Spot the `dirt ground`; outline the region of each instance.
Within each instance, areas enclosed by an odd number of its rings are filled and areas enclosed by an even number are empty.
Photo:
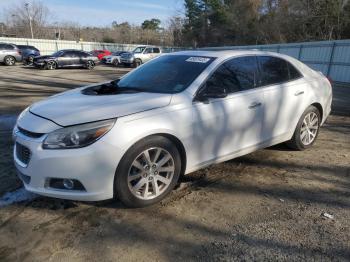
[[[272,147],[220,164],[195,172],[182,179],[178,187],[161,204],[141,209],[127,209],[118,201],[108,201],[97,203],[74,202],[40,197],[0,207],[0,261],[212,261],[298,261],[303,260],[320,261],[350,261],[350,87],[336,86],[334,90],[334,112],[322,129],[315,145],[309,150],[301,152],[293,151],[282,145]],[[8,193],[22,186],[16,177],[11,157],[12,143],[9,131],[19,111],[31,103],[49,95],[80,85],[112,79],[128,70],[101,66],[92,71],[75,70],[40,71],[19,67],[6,67],[0,66],[0,196],[5,194],[0,200],[4,202],[12,195]],[[331,214],[333,218],[324,217],[324,213]]]

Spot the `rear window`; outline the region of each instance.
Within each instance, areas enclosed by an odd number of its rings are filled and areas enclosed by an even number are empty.
[[[161,56],[148,62],[136,70],[122,78],[118,83],[118,87],[123,88],[130,88],[142,90],[149,92],[162,93],[175,93],[180,92],[187,88],[203,71],[216,58],[210,57],[179,55],[164,55],[166,56]]]

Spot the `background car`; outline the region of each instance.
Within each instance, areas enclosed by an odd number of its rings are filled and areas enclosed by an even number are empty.
[[[102,58],[108,55],[111,55],[111,52],[108,50],[93,50],[91,53],[99,59],[97,60],[102,60]]]
[[[8,66],[12,66],[15,65],[16,62],[21,62],[22,60],[22,55],[20,50],[16,45],[12,44],[4,43],[0,43],[0,63],[3,63]]]
[[[121,55],[128,52],[124,51],[117,51],[115,52],[114,52],[110,55],[106,56],[102,58],[101,62],[105,64],[112,64],[116,66],[118,66],[121,62]]]
[[[84,67],[88,69],[94,69],[95,65],[98,60],[98,58],[94,56],[87,52],[79,50],[70,49],[68,50],[61,50],[51,55],[34,57],[33,64],[36,67],[52,70],[58,68],[67,68]]]
[[[28,45],[17,45],[18,49],[20,50],[22,55],[22,59],[25,64],[27,64],[31,65],[35,56],[40,56],[40,52],[36,47]]]
[[[133,52],[124,53],[121,57],[121,62],[126,66],[130,66],[137,67],[146,62],[162,54],[162,50],[158,47],[154,46],[139,46],[132,51]]]

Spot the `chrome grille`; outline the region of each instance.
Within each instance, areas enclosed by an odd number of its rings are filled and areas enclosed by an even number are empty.
[[[17,143],[16,144],[16,156],[18,159],[18,160],[27,165],[28,164],[30,160],[31,154],[30,149],[25,146],[21,144]]]

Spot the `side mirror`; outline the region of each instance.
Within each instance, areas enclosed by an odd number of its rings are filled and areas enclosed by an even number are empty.
[[[203,102],[207,101],[210,99],[214,99],[223,98],[227,97],[227,89],[220,86],[215,85],[212,83],[207,83],[197,95],[197,96],[195,100]]]

